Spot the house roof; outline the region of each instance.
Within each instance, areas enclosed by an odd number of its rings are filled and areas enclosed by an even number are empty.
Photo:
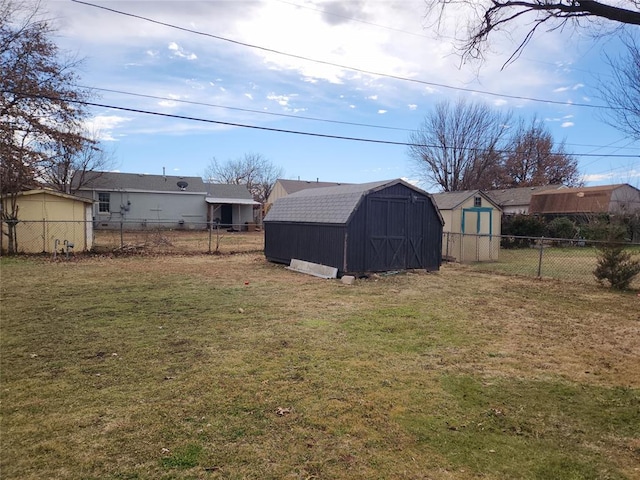
[[[429,194],[400,179],[358,184],[346,184],[342,185],[308,189],[304,189],[277,200],[265,218],[264,222],[275,222],[279,221],[317,223],[346,224],[363,197],[368,194],[398,184],[402,184],[430,198]]]
[[[431,194],[439,210],[451,210],[458,207],[471,197],[480,196],[484,198],[497,208],[501,208],[494,200],[481,190],[464,190],[466,191],[443,192],[444,193]]]
[[[223,184],[205,183],[207,194],[206,199],[207,203],[234,204],[244,204],[255,205],[260,203],[255,201],[245,185]]]
[[[350,185],[347,183],[310,181],[296,180],[278,179],[277,181],[282,187],[287,194],[292,194],[302,190],[313,188],[323,188],[328,187],[346,185]]]
[[[183,192],[204,194],[208,191],[201,177],[192,177],[127,173],[113,172],[88,172],[84,184],[79,190],[131,191],[142,192]],[[180,182],[185,182],[186,186],[177,184]]]
[[[613,193],[620,188],[634,188],[627,184],[614,184],[610,185],[588,187],[566,188],[558,190],[554,190],[533,194],[531,198],[530,213],[604,213],[608,212],[610,207]]]
[[[484,192],[497,204],[502,207],[529,206],[532,195],[540,192],[565,188],[563,185],[544,185],[546,186],[523,187],[504,189],[492,190]]]

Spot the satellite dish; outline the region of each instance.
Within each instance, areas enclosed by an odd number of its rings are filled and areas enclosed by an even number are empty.
[[[177,184],[178,188],[183,191],[187,189],[188,183],[184,181],[178,181]]]

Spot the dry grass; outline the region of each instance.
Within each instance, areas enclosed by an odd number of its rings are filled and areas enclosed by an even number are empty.
[[[189,230],[175,230],[151,228],[147,229],[125,231],[113,230],[95,230],[94,251],[101,252],[134,252],[150,254],[161,254],[174,253],[183,254],[220,253],[224,254],[233,253],[262,251],[264,247],[264,232],[237,232],[218,229],[210,231],[205,229]]]
[[[2,259],[1,411],[2,477],[8,479],[40,479],[345,478],[467,479],[640,478],[640,297],[596,287],[480,273],[463,266],[448,265],[436,274],[417,272],[359,280],[353,287],[305,276],[266,262],[261,254],[92,258],[56,263],[40,259]]]

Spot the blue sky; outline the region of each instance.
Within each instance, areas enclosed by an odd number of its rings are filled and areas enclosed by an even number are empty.
[[[335,139],[313,135],[341,136],[404,143],[438,101],[464,96],[528,118],[535,115],[546,123],[556,140],[565,140],[569,152],[576,154],[586,184],[640,183],[640,145],[602,121],[602,110],[574,104],[602,105],[597,92],[597,78],[608,78],[604,52],[614,56],[621,51],[619,42],[610,37],[599,39],[571,30],[538,33],[517,62],[501,69],[525,29],[492,39],[491,53],[483,64],[462,65],[450,42],[437,37],[425,25],[423,0],[380,0],[322,1],[292,0],[153,1],[89,1],[95,5],[117,10],[127,15],[68,0],[44,0],[43,5],[58,26],[56,41],[63,50],[85,60],[80,71],[83,85],[98,89],[95,103],[158,113],[166,117],[93,106],[90,128],[98,131],[106,147],[113,152],[115,170],[126,172],[201,176],[214,157],[220,162],[259,153],[284,170],[284,178],[344,182],[367,182],[401,177],[416,178],[405,146]],[[445,25],[452,31],[461,31],[462,14]],[[282,133],[266,129],[306,132],[312,135]],[[130,15],[144,17],[184,29],[150,22]],[[526,98],[550,100],[561,104],[535,102]],[[456,89],[482,90],[496,96]],[[190,117],[207,121],[195,121],[175,117]],[[431,192],[438,188],[421,185]],[[229,126],[224,123],[256,127]]]

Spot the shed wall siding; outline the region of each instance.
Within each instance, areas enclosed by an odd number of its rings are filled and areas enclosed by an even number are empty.
[[[264,224],[265,234],[265,255],[268,260],[276,262],[289,264],[292,258],[330,266],[344,271],[345,226],[335,225],[311,224],[269,222]]]
[[[53,253],[57,239],[61,248],[64,241],[74,244],[74,251],[89,250],[92,246],[93,236],[91,226],[86,224],[87,212],[91,210],[91,205],[81,201],[57,196],[43,192],[35,195],[22,196],[18,198],[20,224],[16,224],[16,233],[18,244],[18,251],[24,253]],[[2,228],[6,231],[4,223]]]

